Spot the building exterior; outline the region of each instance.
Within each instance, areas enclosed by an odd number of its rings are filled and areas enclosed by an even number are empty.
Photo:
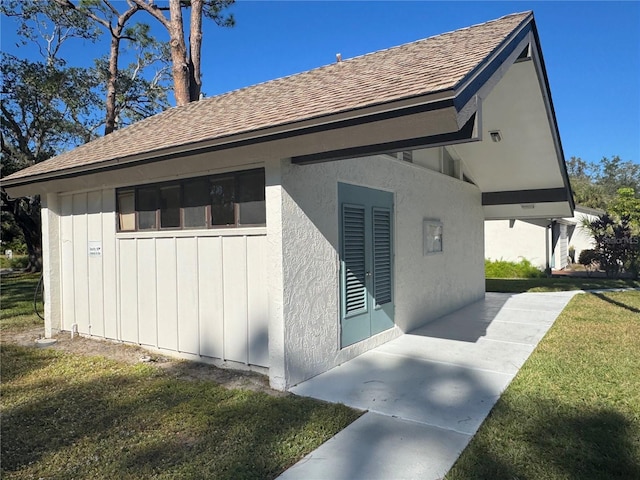
[[[43,222],[46,335],[62,330],[141,345],[191,359],[260,370],[268,374],[273,388],[285,389],[484,296],[484,219],[571,217],[573,205],[533,13],[525,12],[221,95],[167,111],[5,178],[4,185],[11,195],[41,194]]]
[[[576,205],[573,217],[550,219],[507,220],[491,220],[485,222],[485,258],[493,260],[502,260],[518,262],[522,259],[527,259],[534,265],[543,270],[549,268],[553,270],[565,269],[570,262],[569,255],[570,247],[574,249],[574,261],[577,262],[581,251],[594,248],[595,244],[588,230],[582,227],[583,220],[593,221],[605,212],[604,211]]]

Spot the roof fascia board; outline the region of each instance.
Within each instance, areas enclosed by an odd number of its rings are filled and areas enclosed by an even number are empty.
[[[600,216],[606,213],[604,210],[597,208],[588,207],[580,205],[575,205],[574,210],[576,212],[588,215],[599,216]]]
[[[546,68],[541,48],[540,41],[536,25],[533,19],[531,23],[532,28],[533,40],[530,51],[532,60],[534,64],[544,101],[556,153],[557,160],[563,181],[568,194],[567,198],[572,213],[575,207],[572,190],[568,174],[555,112]]]
[[[513,53],[516,52],[516,59],[520,52],[518,48],[529,35],[532,28],[533,18],[530,14],[512,33],[509,37],[505,38],[489,57],[479,64],[470,72],[454,87],[456,92],[455,105],[459,112],[464,106],[502,65],[506,62]],[[508,62],[509,67],[513,61]]]
[[[482,206],[540,203],[559,202],[568,201],[566,188],[561,188],[536,189],[530,190],[502,191],[498,192],[486,192],[482,193]]]
[[[460,130],[443,134],[403,140],[338,150],[328,151],[309,155],[295,156],[290,159],[292,163],[298,165],[303,165],[348,159],[415,149],[430,147],[450,145],[460,143],[465,143],[479,140],[476,136],[476,117],[472,116],[468,121]]]
[[[523,38],[517,37],[521,39],[513,48],[509,47],[510,53],[498,66],[494,65],[488,68],[493,70],[488,77],[483,75],[482,76],[485,80],[483,84],[475,84],[478,89],[462,108],[458,109],[458,125],[462,127],[479,106],[489,95],[493,89],[502,79],[511,66],[516,62],[520,53],[533,39],[530,29],[527,34]],[[456,96],[454,103],[458,102],[459,96]],[[476,79],[481,78],[478,75]],[[468,92],[463,95],[467,95]]]
[[[65,178],[101,171],[122,168],[134,164],[158,161],[245,146],[268,141],[275,141],[291,137],[333,130],[372,122],[392,119],[413,114],[445,109],[453,107],[453,91],[441,91],[431,94],[402,99],[395,102],[382,105],[344,112],[325,117],[321,123],[314,119],[240,134],[153,151],[70,168],[59,171],[10,179],[3,179],[3,186],[8,187],[44,182],[50,179]]]

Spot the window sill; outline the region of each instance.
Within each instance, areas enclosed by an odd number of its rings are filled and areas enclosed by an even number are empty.
[[[222,237],[245,236],[265,236],[267,233],[267,227],[247,227],[243,228],[223,228],[179,230],[173,230],[125,232],[116,232],[116,239],[138,239],[161,238],[182,238],[205,237]]]

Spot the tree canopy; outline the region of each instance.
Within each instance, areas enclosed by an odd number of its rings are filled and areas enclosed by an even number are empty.
[[[618,155],[610,158],[604,157],[598,162],[587,162],[578,157],[571,157],[566,163],[569,176],[574,196],[575,203],[580,205],[607,210],[618,195],[619,189],[632,189],[636,198],[640,197],[640,164],[627,160],[622,160]]]

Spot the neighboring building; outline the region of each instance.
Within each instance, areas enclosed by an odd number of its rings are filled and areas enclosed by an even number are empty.
[[[604,211],[576,205],[573,217],[549,219],[505,220],[491,220],[485,222],[485,258],[492,260],[501,260],[518,262],[523,259],[529,260],[534,265],[543,270],[550,268],[554,270],[564,269],[569,263],[569,250],[571,246],[575,249],[574,259],[577,263],[581,250],[594,248],[594,241],[590,234],[582,225],[583,219],[594,220],[604,213]]]
[[[254,368],[268,373],[273,387],[283,389],[318,374],[433,319],[484,297],[484,219],[571,217],[573,204],[533,14],[529,11],[320,68],[174,108],[7,177],[3,182],[10,195],[41,194],[43,223],[46,336],[62,330],[133,343],[198,360]]]

